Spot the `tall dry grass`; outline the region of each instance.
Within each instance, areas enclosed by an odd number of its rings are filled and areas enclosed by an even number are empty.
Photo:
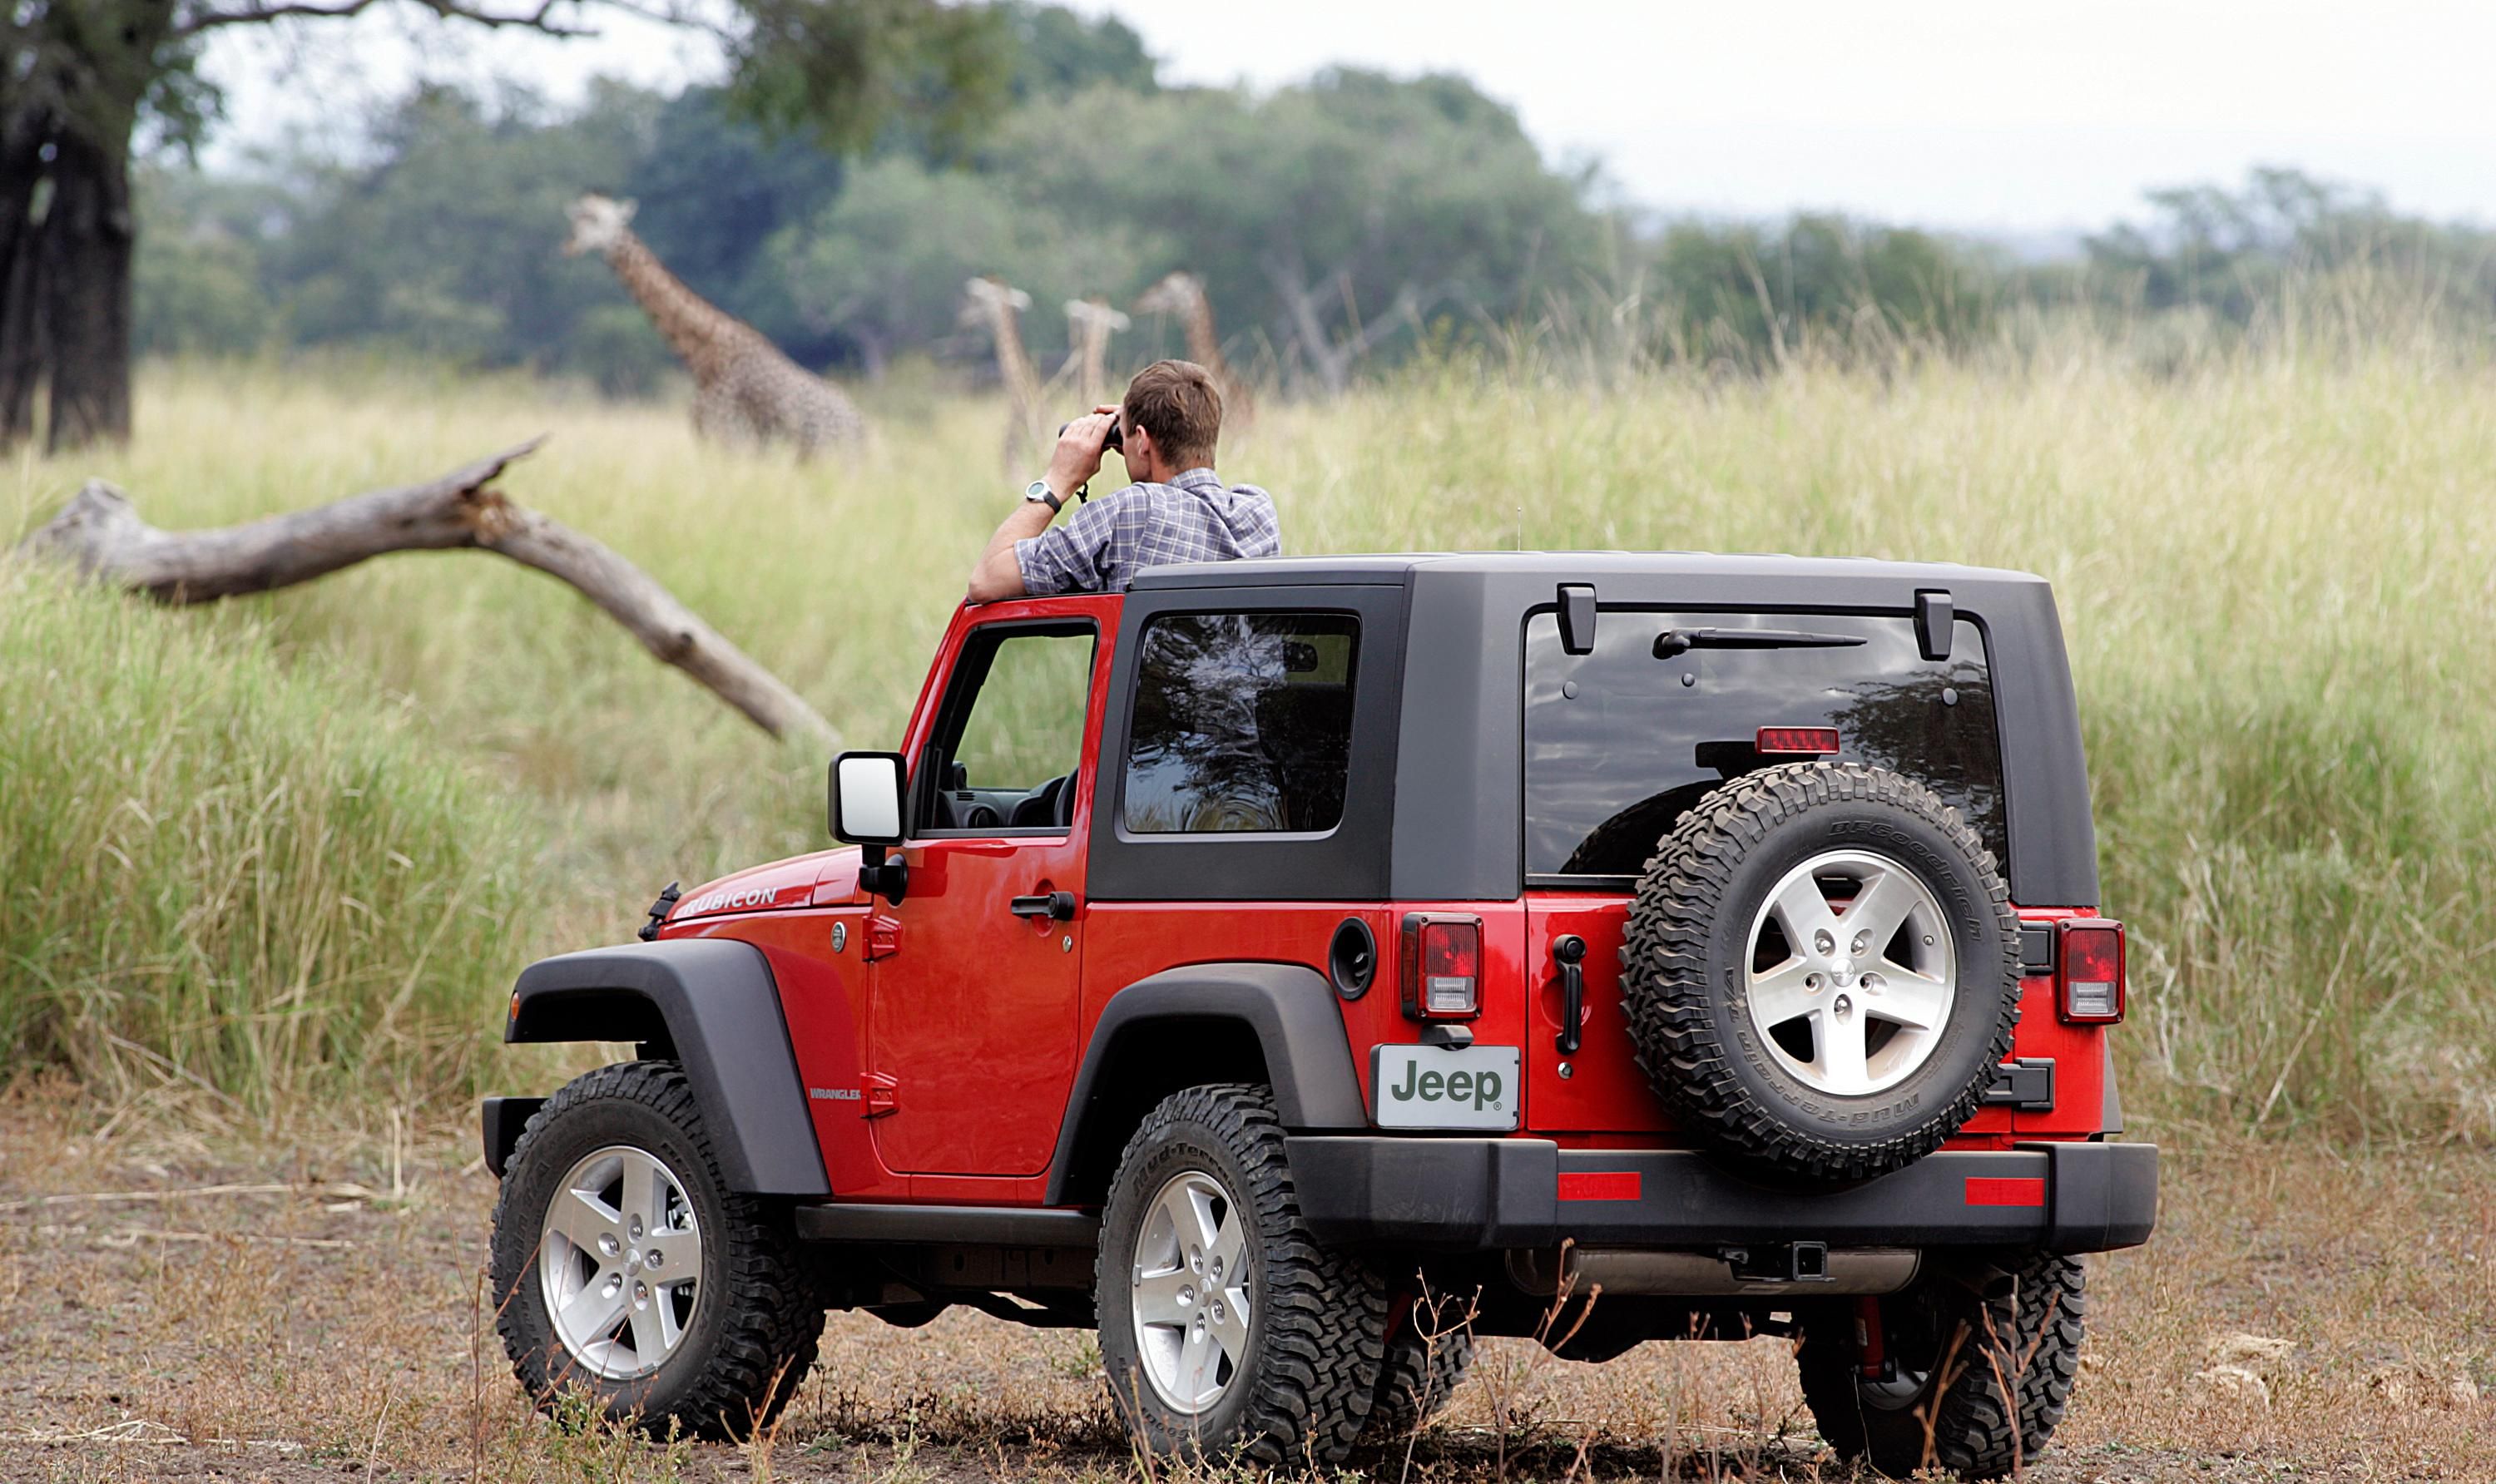
[[[1330,405],[1276,405],[1224,448],[1224,473],[1278,491],[1291,550],[1608,546],[1907,556],[2027,568],[2056,582],[2091,747],[2107,910],[2135,926],[2135,1024],[2122,1037],[2135,1119],[2408,1137],[2496,1136],[2496,1004],[2480,993],[2496,924],[2484,883],[2496,869],[2496,368],[2467,344],[2279,338],[2225,351],[2032,327],[1993,352],[1958,360],[1903,354],[1864,370],[1811,363],[1752,381],[1690,370],[1586,377],[1529,344],[1496,366],[1439,360]],[[810,468],[697,446],[679,406],[609,406],[531,383],[462,381],[417,371],[163,366],[141,382],[140,442],[124,452],[17,464],[0,487],[0,532],[37,521],[91,471],[122,480],[160,524],[219,523],[425,474],[544,430],[553,441],[506,479],[514,496],[595,533],[639,561],[867,746],[894,738],[973,554],[1026,475],[1000,467],[996,404],[897,386],[866,392],[880,432],[865,451]],[[534,821],[526,843],[484,827],[474,848],[530,873],[517,938],[426,969],[491,980],[531,949],[620,937],[661,883],[820,844],[820,760],[767,743],[553,583],[483,556],[390,559],[252,605],[276,651],[354,677],[368,707],[404,709],[410,736],[496,781],[487,800]]]
[[[71,586],[55,573],[0,565],[0,880],[12,884],[0,915],[0,1042],[12,1067],[61,1064],[114,1095],[168,1085],[211,1091],[238,1112],[349,1087],[402,1108],[468,1088],[503,969],[519,950],[523,878],[535,848],[518,810],[472,763],[420,736],[385,696],[341,675],[320,655],[280,658],[262,619],[242,612],[172,618],[130,599]]]

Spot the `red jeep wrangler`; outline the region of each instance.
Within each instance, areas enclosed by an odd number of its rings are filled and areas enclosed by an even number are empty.
[[[571,1382],[648,1424],[733,1435],[772,1414],[805,1374],[828,1307],[919,1326],[953,1304],[1029,1325],[1097,1328],[1109,1384],[1143,1447],[1326,1462],[1428,1416],[1466,1371],[1474,1334],[1539,1336],[1568,1357],[1600,1361],[1646,1340],[1792,1335],[1819,1431],[1844,1456],[1993,1476],[2040,1448],[2063,1413],[2082,1341],[2083,1253],[2143,1243],[2155,1221],[2157,1150],[2124,1142],[2106,1030],[2124,1016],[2124,932],[2102,917],[2081,734],[2050,589],[2023,573],[1855,561],[1601,553],[1285,559],[1151,570],[1127,593],[966,606],[954,617],[897,754],[845,753],[831,767],[832,850],[662,896],[641,942],[534,964],[512,996],[508,1041],[637,1041],[637,1055],[542,1098],[486,1100],[485,1156],[502,1180],[493,1252],[503,1337],[521,1382],[541,1398]],[[1423,1295],[1458,1295],[1470,1331],[1441,1333]]]

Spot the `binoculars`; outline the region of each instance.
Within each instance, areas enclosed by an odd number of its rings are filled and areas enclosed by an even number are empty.
[[[1121,422],[1114,417],[1112,421],[1108,426],[1104,444],[1105,450],[1119,452],[1123,455]],[[1071,423],[1071,419],[1060,426],[1059,435],[1062,436]]]

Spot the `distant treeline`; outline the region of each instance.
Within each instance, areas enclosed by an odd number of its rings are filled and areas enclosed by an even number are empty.
[[[2287,170],[2258,170],[2241,189],[2203,187],[2152,194],[2145,221],[2088,237],[2068,261],[2021,263],[1997,244],[1818,214],[1764,225],[1663,218],[1605,205],[1594,174],[1545,163],[1509,109],[1454,76],[1399,79],[1341,69],[1268,94],[1162,86],[1137,36],[1118,22],[1025,9],[1012,111],[968,153],[950,156],[904,133],[846,165],[798,138],[770,138],[702,87],[668,97],[610,81],[567,115],[526,92],[421,87],[377,121],[357,163],[282,162],[251,179],[157,163],[143,177],[136,331],[141,352],[231,354],[345,345],[469,364],[586,375],[616,393],[648,389],[671,364],[663,344],[602,266],[560,258],[564,204],[587,189],[637,200],[636,230],[684,280],[814,367],[875,375],[904,355],[985,366],[988,342],[958,320],[964,280],[989,273],[1032,294],[1022,334],[1045,373],[1068,346],[1064,300],[1096,296],[1121,308],[1169,271],[1203,278],[1232,361],[1263,381],[1334,390],[1359,366],[1554,326],[1636,360],[1765,368],[1790,356],[1957,349],[1994,336],[2006,312],[2040,304],[2139,316],[2171,311],[2212,334],[2257,326],[2293,284],[2345,271],[2386,271],[2471,326],[2496,320],[2496,235],[2392,215],[2376,200]],[[1178,349],[1181,326],[1139,318],[1118,359]]]

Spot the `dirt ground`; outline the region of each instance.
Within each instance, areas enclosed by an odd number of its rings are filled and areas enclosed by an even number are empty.
[[[416,1137],[188,1132],[53,1094],[19,1093],[0,1109],[0,1477],[11,1480],[435,1478],[626,1484],[675,1479],[837,1480],[890,1484],[984,1479],[1163,1479],[1132,1458],[1107,1412],[1093,1342],[1079,1333],[1027,1331],[958,1311],[919,1331],[834,1314],[819,1367],[774,1437],[744,1447],[654,1444],[534,1413],[519,1401],[481,1297],[492,1180],[451,1131]],[[2092,1334],[2071,1417],[2027,1476],[2049,1484],[2496,1478],[2496,1155],[2428,1149],[2363,1155],[2284,1146],[2192,1153],[2169,1144],[2163,1230],[2150,1248],[2094,1262]],[[1357,1459],[1344,1476],[1428,1480],[1842,1478],[1810,1428],[1782,1342],[1732,1345],[1651,1344],[1602,1367],[1562,1362],[1522,1342],[1494,1342],[1446,1415],[1404,1446]]]

